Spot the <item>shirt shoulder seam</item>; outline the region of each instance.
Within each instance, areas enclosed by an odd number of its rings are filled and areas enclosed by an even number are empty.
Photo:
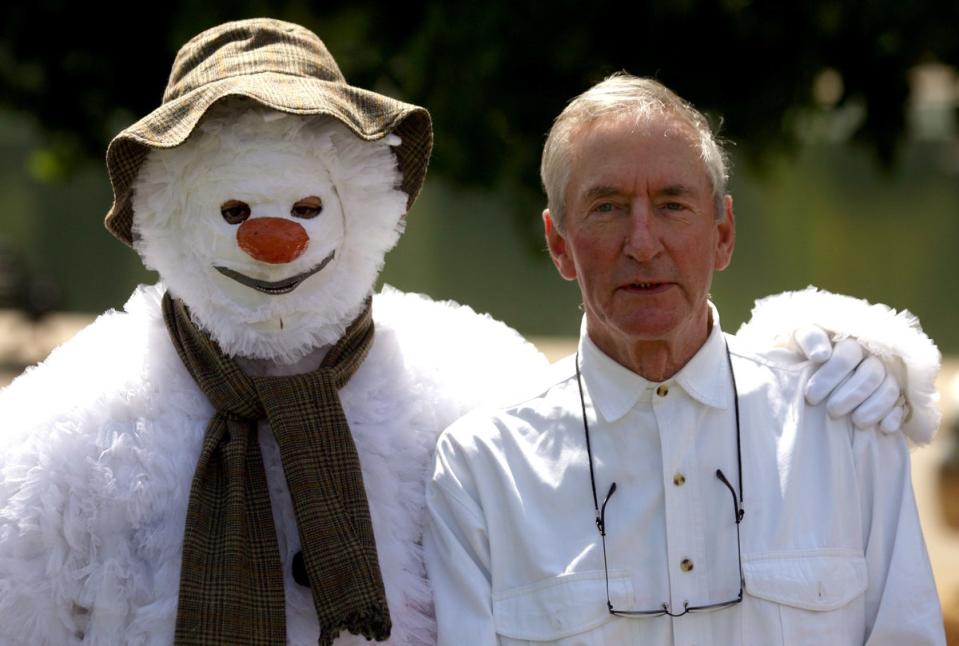
[[[531,393],[527,392],[523,394],[521,399],[512,400],[505,404],[492,410],[494,415],[501,413],[509,413],[518,408],[534,400],[540,399],[546,395],[550,390],[574,378],[575,374],[567,374],[564,372],[550,379],[539,388]],[[560,372],[557,368],[556,372]]]

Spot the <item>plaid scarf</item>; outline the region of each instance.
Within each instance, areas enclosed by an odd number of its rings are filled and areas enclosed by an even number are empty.
[[[372,343],[373,329],[370,306],[352,323],[315,372],[287,377],[250,377],[191,321],[186,305],[166,293],[162,305],[166,327],[181,359],[217,412],[208,426],[192,483],[185,527],[175,639],[177,645],[245,644],[274,646],[286,644],[284,580],[264,466],[257,436],[257,420],[267,419],[277,443],[296,516],[306,569],[321,630],[319,645],[328,646],[342,630],[380,641],[389,637],[391,625],[358,455],[337,394],[364,359]]]

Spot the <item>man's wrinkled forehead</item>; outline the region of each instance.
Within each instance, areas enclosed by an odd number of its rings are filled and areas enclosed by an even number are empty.
[[[695,198],[700,196],[702,192],[700,188],[692,184],[678,182],[655,187],[654,195],[664,197],[686,197]],[[607,197],[616,197],[622,193],[622,188],[617,186],[599,183],[601,184],[586,185],[582,193],[582,199],[589,201],[595,200]]]
[[[698,196],[704,190],[711,190],[711,181],[699,147],[698,135],[695,129],[678,115],[663,111],[638,117],[630,114],[605,115],[582,125],[572,133],[570,141],[570,159],[572,172],[567,185],[567,199],[588,199],[613,195],[621,191],[623,182],[605,181],[620,175],[629,176],[633,168],[604,167],[601,157],[605,146],[611,150],[627,141],[633,146],[637,157],[641,157],[647,151],[642,148],[655,146],[659,139],[687,146],[688,150],[676,159],[677,169],[683,172],[671,178],[662,178],[656,190],[666,196]],[[569,194],[575,183],[576,195]],[[582,182],[589,178],[595,181]]]
[[[593,139],[609,133],[628,135],[641,133],[650,135],[655,134],[665,138],[674,137],[685,139],[693,149],[699,146],[699,137],[696,128],[680,114],[664,109],[632,111],[603,114],[581,124],[570,134],[571,159],[576,160],[578,152]]]

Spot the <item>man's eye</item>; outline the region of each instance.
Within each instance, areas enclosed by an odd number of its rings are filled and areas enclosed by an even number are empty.
[[[685,210],[686,206],[682,203],[678,202],[667,202],[662,205],[663,209],[671,211],[676,211]]]
[[[230,224],[238,224],[246,220],[250,216],[251,212],[249,205],[244,202],[237,200],[228,200],[221,205],[221,214],[225,221]]]
[[[594,212],[607,213],[613,212],[616,208],[616,204],[609,202],[606,202],[596,205],[593,209]]]
[[[306,219],[315,217],[321,213],[323,208],[322,201],[318,196],[310,196],[300,200],[294,204],[291,210],[291,214],[295,217]]]

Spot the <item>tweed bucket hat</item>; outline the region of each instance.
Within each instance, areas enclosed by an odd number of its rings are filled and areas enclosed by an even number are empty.
[[[364,141],[374,141],[393,132],[403,141],[394,149],[402,177],[401,189],[408,195],[408,208],[414,203],[424,180],[432,145],[432,132],[430,114],[423,108],[347,84],[339,68],[319,37],[301,26],[272,19],[254,19],[226,23],[198,34],[179,50],[160,107],[116,135],[107,150],[107,164],[115,200],[104,221],[108,230],[123,242],[132,246],[132,185],[149,150],[175,147],[186,140],[208,109],[223,98],[239,96],[284,113],[304,115],[327,115],[338,120]]]

